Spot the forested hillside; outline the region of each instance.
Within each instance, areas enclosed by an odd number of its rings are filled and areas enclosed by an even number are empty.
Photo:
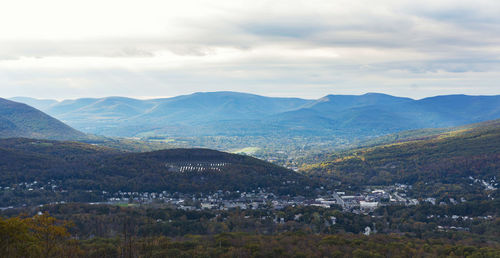
[[[472,126],[472,128],[442,133],[434,136],[428,136],[423,139],[395,143],[367,148],[357,149],[330,155],[324,162],[303,167],[305,172],[341,182],[346,185],[361,187],[367,185],[388,185],[397,183],[412,185],[414,190],[425,196],[438,194],[478,193],[484,190],[491,191],[498,188],[497,180],[500,176],[500,119]]]
[[[40,111],[25,104],[20,103],[0,98],[0,138],[19,137],[23,137],[45,139],[72,140],[85,139],[86,135],[76,130]]]
[[[289,193],[306,192],[305,187],[311,185],[307,178],[295,172],[251,157],[204,149],[173,149],[142,153],[122,153],[115,150],[81,143],[35,140],[21,138],[0,140],[0,178],[1,186],[6,187],[16,184],[33,182],[42,183],[51,182],[71,194],[80,191],[94,192],[105,191],[111,192],[122,191],[147,192],[160,192],[164,191],[173,192],[196,193],[221,191],[248,191],[260,188],[269,190],[276,193]],[[75,193],[75,200],[82,200],[77,198]],[[287,180],[290,184],[284,185]]]

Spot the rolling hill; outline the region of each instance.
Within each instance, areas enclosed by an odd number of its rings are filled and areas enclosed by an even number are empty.
[[[232,154],[206,149],[171,149],[151,152],[137,153],[125,153],[112,149],[82,143],[27,139],[23,138],[0,139],[0,182],[3,187],[26,182],[36,182],[46,184],[51,181],[72,194],[88,191],[98,192],[103,191],[113,192],[122,191],[145,192],[167,192],[195,193],[214,192],[220,190],[239,191],[247,191],[256,190],[260,187],[279,194],[295,194],[300,193],[307,194],[305,186],[312,186],[308,178],[290,170],[247,156]]]
[[[335,181],[339,181],[343,184],[355,187],[363,187],[371,185],[393,185],[397,183],[412,185],[414,192],[422,196],[455,196],[475,194],[489,194],[494,190],[498,191],[498,180],[500,176],[500,120],[494,120],[465,127],[454,131],[446,132],[418,139],[358,149],[332,154],[320,163],[303,167],[304,172],[326,178]]]
[[[340,134],[354,131],[359,135],[371,136],[387,134],[405,130],[428,128],[450,127],[496,119],[500,118],[500,96],[473,96],[457,95],[441,96],[416,100],[405,98],[399,98],[387,95],[371,93],[359,96],[328,96],[307,107],[275,116],[275,120],[279,121],[279,124],[288,124],[296,126],[300,123],[316,130],[321,134],[336,132]]]
[[[72,140],[83,139],[87,138],[85,134],[74,129],[54,118],[36,109],[25,104],[20,103],[0,98],[0,138],[21,137],[45,139]]]
[[[440,96],[416,100],[375,93],[370,93],[358,96],[350,95],[329,95],[317,100],[309,100],[293,98],[274,98],[235,92],[208,92],[161,99],[141,100],[118,97],[91,99],[66,100],[61,102],[50,102],[49,100],[21,99],[30,104],[84,132],[112,136],[138,137],[159,136],[233,136],[250,135],[279,137],[302,136],[327,136],[340,137],[351,140],[388,134],[406,130],[457,126],[500,118],[500,96],[474,96],[458,95]]]
[[[232,92],[208,92],[161,99],[141,100],[119,97],[112,97],[97,99],[91,99],[87,98],[57,102],[47,105],[47,100],[40,100],[29,98],[15,98],[42,110],[83,131],[109,136],[124,136],[128,137],[147,134],[148,132],[164,134],[190,135],[212,134],[220,129],[220,123],[224,121],[236,121],[229,124],[232,126],[239,121],[246,123],[271,115],[299,108],[313,101],[293,98],[272,98],[249,94]]]

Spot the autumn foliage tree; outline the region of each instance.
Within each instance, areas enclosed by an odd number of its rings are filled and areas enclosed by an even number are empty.
[[[4,219],[0,218],[0,250],[2,250],[0,257],[73,257],[77,256],[79,252],[76,243],[70,239],[70,235],[68,231],[69,223],[55,219],[47,214],[43,214],[32,217],[16,217]]]

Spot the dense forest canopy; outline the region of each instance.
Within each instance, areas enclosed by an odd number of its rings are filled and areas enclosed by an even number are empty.
[[[143,153],[123,153],[115,150],[82,143],[24,139],[12,139],[0,140],[0,172],[0,178],[3,186],[25,182],[39,181],[44,182],[55,180],[67,190],[87,190],[157,192],[165,191],[174,192],[211,192],[220,190],[245,191],[266,188],[278,193],[288,193],[305,192],[305,187],[313,185],[306,177],[290,170],[247,156],[227,153],[205,149],[172,149]],[[282,181],[291,181],[298,182],[293,186],[283,186]]]
[[[500,119],[477,125],[471,128],[448,132],[415,140],[405,141],[346,151],[323,157],[324,162],[303,167],[306,173],[320,176],[339,181],[346,185],[354,186],[379,185],[388,185],[397,183],[413,185],[413,190],[424,196],[431,196],[443,191],[449,194],[464,194],[484,189],[483,185],[479,184],[472,185],[475,179],[495,182],[500,176]]]

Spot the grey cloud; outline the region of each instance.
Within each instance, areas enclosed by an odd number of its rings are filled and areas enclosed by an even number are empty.
[[[473,25],[475,26],[488,24],[492,25],[497,24],[500,20],[498,14],[500,11],[500,3],[497,1],[461,1],[463,2],[458,2],[448,5],[434,6],[432,5],[428,6],[420,4],[416,5],[409,5],[402,9],[404,12],[415,15],[432,19],[438,21],[442,21],[455,23],[467,26]]]
[[[470,77],[469,73],[444,74],[438,73],[429,73],[428,63],[384,63],[361,67],[357,64],[339,62],[333,63],[312,63],[308,64],[290,63],[272,63],[250,62],[230,65],[223,67],[216,65],[194,65],[189,67],[173,69],[162,69],[133,71],[124,69],[93,69],[64,71],[46,70],[0,71],[0,95],[5,97],[26,96],[48,98],[100,97],[114,95],[137,97],[171,96],[200,91],[214,91],[225,90],[249,92],[266,95],[315,98],[334,93],[348,93],[381,92],[404,96],[417,97],[455,93],[482,94],[499,94],[500,89],[497,84],[499,74],[494,71],[479,77]],[[418,90],[411,86],[413,84],[419,85]],[[435,64],[436,69],[442,69]],[[446,70],[453,70],[450,66]],[[243,70],[244,74],[239,75]]]
[[[460,27],[453,33],[439,31],[431,28],[419,31],[415,20],[410,15],[406,16],[394,10],[387,14],[367,13],[361,12],[354,17],[316,16],[311,14],[302,16],[284,15],[277,16],[253,14],[229,19],[210,18],[205,21],[186,21],[178,25],[188,28],[184,34],[171,37],[167,33],[159,34],[154,37],[130,38],[104,38],[92,40],[72,41],[30,41],[4,42],[0,48],[0,56],[8,54],[13,57],[24,56],[67,56],[142,57],[153,56],[155,51],[167,50],[179,55],[205,56],[213,53],[213,47],[232,47],[240,49],[249,49],[270,44],[280,44],[301,46],[305,48],[330,47],[391,48],[409,48],[424,52],[446,50],[451,46],[463,47],[493,45],[500,43],[500,35],[484,30],[470,30]]]
[[[435,73],[441,71],[452,73],[482,72],[486,72],[499,70],[500,66],[500,60],[474,60],[452,59],[448,59],[446,60],[435,60],[423,62],[414,61],[404,62],[399,62],[381,63],[377,64],[377,70],[405,70],[409,72],[417,74],[430,73]]]
[[[237,26],[245,33],[248,33],[259,36],[270,37],[280,37],[304,39],[321,32],[325,31],[328,27],[320,21],[311,17],[295,17],[292,21],[290,16],[285,18],[275,18],[270,21],[261,21],[263,20],[255,21],[244,21]],[[315,20],[317,22],[311,22]]]
[[[0,42],[0,59],[14,59],[24,56],[42,57],[49,56],[77,57],[92,56],[116,58],[125,57],[152,57],[159,51],[169,51],[180,56],[208,56],[218,54],[213,50],[221,47],[251,50],[268,46],[279,46],[298,51],[325,47],[332,48],[351,48],[353,57],[326,58],[291,56],[253,56],[211,64],[189,64],[181,68],[138,68],[133,71],[107,68],[101,70],[69,71],[0,71],[0,90],[3,94],[26,95],[31,93],[67,96],[91,96],[124,95],[134,96],[157,95],[161,96],[184,94],[194,91],[237,90],[264,94],[271,91],[276,95],[285,95],[292,90],[298,96],[310,94],[312,98],[336,92],[349,93],[360,93],[368,91],[378,91],[415,97],[436,94],[437,88],[465,92],[464,88],[457,88],[458,82],[484,94],[500,94],[500,87],[496,84],[500,75],[500,55],[497,50],[500,43],[500,19],[498,5],[491,1],[491,9],[472,2],[465,5],[448,5],[425,8],[425,4],[388,6],[387,10],[379,13],[368,7],[339,15],[329,15],[327,11],[315,13],[300,9],[290,12],[257,10],[225,16],[179,21],[177,25],[185,32],[174,35],[164,32],[148,37],[117,38],[109,37],[82,40],[46,41],[41,40]],[[376,52],[380,55],[372,59],[363,60],[355,50]],[[456,81],[450,81],[438,71],[453,75]],[[470,80],[471,73],[483,73],[488,75],[476,76]],[[434,81],[425,81],[430,75]]]
[[[18,58],[22,56],[27,57],[46,57],[51,56],[74,57],[88,56],[107,57],[142,57],[153,56],[153,52],[143,47],[141,43],[137,44],[134,40],[122,39],[103,39],[101,40],[83,40],[79,41],[75,40],[62,40],[58,41],[50,40],[32,40],[4,41],[2,45],[0,45],[0,57],[3,55],[7,55],[13,58]]]
[[[16,60],[19,59],[19,56],[5,54],[1,55],[3,54],[0,54],[0,61],[12,60]]]
[[[272,19],[266,22],[265,18],[256,21],[244,21],[238,25],[242,33],[248,33],[259,37],[261,42],[271,42],[283,37],[305,44],[327,46],[347,46],[381,48],[399,48],[432,49],[451,46],[475,46],[494,45],[500,43],[499,35],[488,29],[478,30],[471,30],[461,27],[455,28],[456,32],[442,31],[437,28],[420,29],[417,22],[410,16],[402,17],[396,13],[392,15],[378,16],[374,14],[367,14],[356,20],[339,21],[335,19],[322,21],[313,17],[303,17],[297,20],[302,22],[285,22]],[[291,16],[284,19],[291,20]],[[496,23],[490,26],[497,26]]]

